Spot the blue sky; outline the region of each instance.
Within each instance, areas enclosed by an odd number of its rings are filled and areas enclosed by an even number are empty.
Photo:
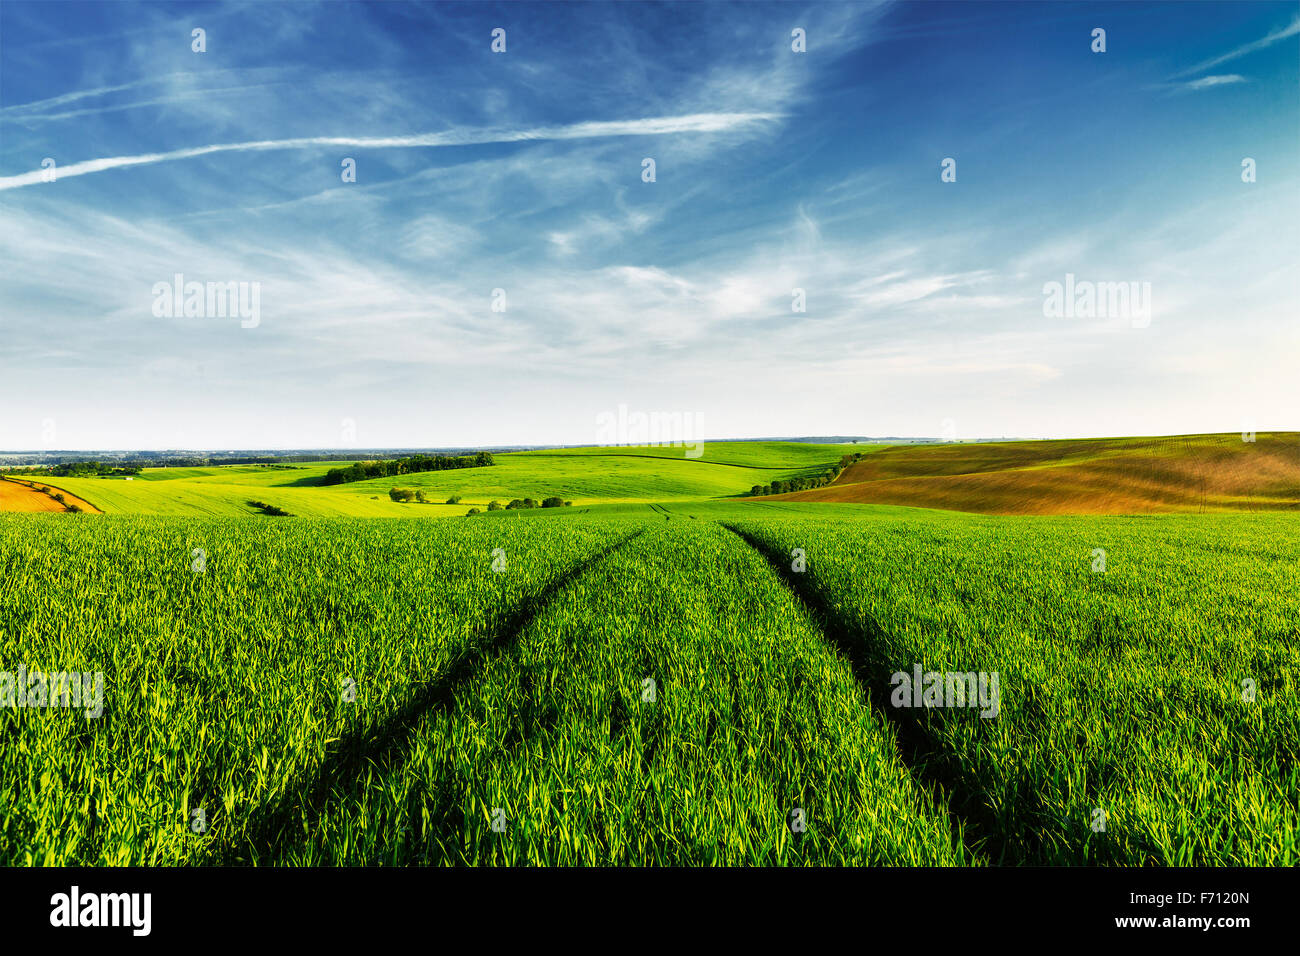
[[[1300,428],[1300,3],[514,4],[317,3],[169,4],[4,2],[0,20],[0,448],[363,447],[595,442],[599,415],[618,409],[690,414],[704,437],[834,434],[1058,437]],[[178,273],[193,281],[258,283],[261,310],[256,328],[229,317],[158,317],[152,290]],[[1150,316],[1045,317],[1044,284],[1078,280],[1150,283]],[[806,30],[806,53],[791,51],[793,28]],[[941,182],[943,159],[956,159],[956,182]],[[343,159],[356,160],[357,182],[341,181]],[[493,29],[506,30],[506,52],[491,51]],[[206,52],[192,51],[192,29],[206,31]],[[1106,29],[1106,52],[1091,51],[1096,27]],[[1245,157],[1256,161],[1256,182],[1241,181]],[[792,289],[805,290],[806,312],[792,311]],[[642,181],[644,158],[655,159],[656,181]],[[55,160],[54,182],[40,180],[45,157]],[[505,290],[505,312],[493,311],[493,289]]]

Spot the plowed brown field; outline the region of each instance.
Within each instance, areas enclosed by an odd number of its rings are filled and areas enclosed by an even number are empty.
[[[835,483],[826,487],[772,497],[784,500],[896,504],[994,514],[1120,514],[1165,512],[1300,509],[1300,433],[1258,433],[1254,442],[1243,441],[1240,434],[886,447],[846,469]]]

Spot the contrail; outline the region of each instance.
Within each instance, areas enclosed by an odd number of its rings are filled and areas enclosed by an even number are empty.
[[[1207,60],[1174,74],[1170,79],[1174,79],[1211,68],[1268,47],[1280,41],[1296,35],[1300,32],[1300,16],[1296,16],[1290,24],[1259,39],[1243,45],[1222,55]]]
[[[70,92],[39,100],[0,107],[0,119],[10,117],[26,120],[26,114],[48,108],[100,97],[119,92],[150,86],[164,84],[177,79],[194,81],[195,73],[177,72],[156,77],[142,79],[120,84]],[[239,72],[229,68],[206,71],[202,76],[206,77]],[[266,72],[267,68],[242,72],[256,74]],[[203,93],[204,89],[197,89],[192,92]]]
[[[716,132],[782,118],[780,113],[705,113],[681,116],[619,121],[587,122],[567,125],[518,130],[486,128],[390,137],[313,137],[217,144],[162,152],[88,160],[56,168],[58,180],[112,169],[180,160],[216,153],[309,148],[314,147],[391,148],[445,147],[500,143],[700,132]],[[48,171],[34,171],[0,178],[0,191],[44,182]]]

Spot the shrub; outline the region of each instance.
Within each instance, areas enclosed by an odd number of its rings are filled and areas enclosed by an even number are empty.
[[[544,508],[562,507],[564,503],[561,498],[553,496],[543,499],[540,506]]]
[[[473,516],[471,515],[481,514],[480,509],[476,508],[470,508],[467,513],[467,516]]]
[[[487,510],[489,511],[502,510],[502,506],[499,501],[493,500],[488,503]]]
[[[461,503],[462,497],[458,494],[454,494],[448,498],[445,503],[450,505],[457,504]]]

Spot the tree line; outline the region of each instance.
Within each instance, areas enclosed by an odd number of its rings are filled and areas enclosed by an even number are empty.
[[[465,468],[491,466],[495,464],[493,456],[488,452],[480,452],[471,456],[417,455],[397,459],[357,462],[347,467],[331,469],[325,474],[322,484],[331,485],[407,474]]]
[[[867,453],[844,454],[838,463],[819,475],[801,476],[789,479],[778,479],[766,485],[754,485],[749,492],[750,496],[761,496],[783,494],[797,491],[808,490],[828,485],[834,482],[846,467],[863,459]]]
[[[11,469],[6,471],[10,474],[76,478],[90,477],[131,476],[140,475],[144,462],[124,462],[117,465],[90,460],[62,463],[46,467]]]

